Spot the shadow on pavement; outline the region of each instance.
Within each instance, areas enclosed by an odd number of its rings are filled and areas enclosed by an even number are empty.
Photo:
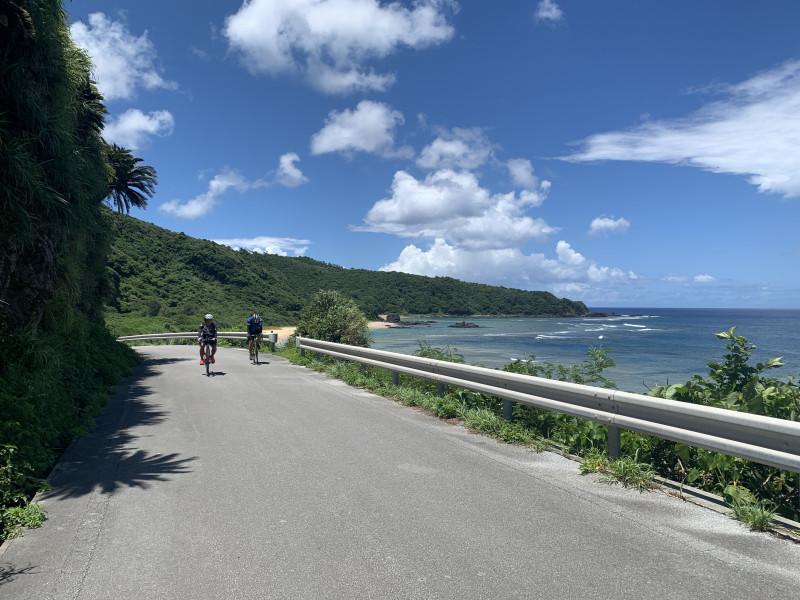
[[[134,446],[137,436],[130,432],[135,427],[158,425],[167,419],[169,414],[148,399],[153,393],[147,382],[151,378],[160,374],[157,367],[193,359],[147,359],[134,370],[134,374],[121,382],[117,388],[117,392],[97,420],[97,429],[90,435],[74,440],[49,478],[53,489],[43,494],[43,499],[56,498],[74,498],[90,494],[96,489],[109,495],[122,486],[146,489],[154,482],[165,481],[172,476],[190,471],[190,464],[196,457],[181,458],[178,453],[163,454],[150,454]]]
[[[22,568],[16,568],[6,562],[7,566],[0,567],[0,585],[13,581],[16,576],[28,574],[35,574],[34,570],[38,567],[30,566]]]

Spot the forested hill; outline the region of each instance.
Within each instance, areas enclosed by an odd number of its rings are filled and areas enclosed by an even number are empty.
[[[212,312],[221,327],[237,327],[253,312],[259,312],[270,326],[296,324],[299,313],[312,295],[322,289],[335,289],[353,298],[371,319],[386,313],[421,315],[455,315],[583,316],[589,312],[584,303],[558,298],[548,292],[525,291],[465,282],[445,277],[433,278],[402,273],[349,269],[303,257],[285,257],[239,250],[173,232],[122,214],[104,211],[113,238],[108,267],[111,288],[106,309],[106,324],[117,335],[168,330],[193,330],[205,312]]]

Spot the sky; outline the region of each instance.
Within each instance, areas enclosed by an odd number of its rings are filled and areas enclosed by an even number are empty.
[[[542,290],[596,307],[800,308],[800,2],[736,0],[494,0],[161,0],[74,0],[65,2],[73,40],[91,54],[94,78],[108,107],[104,138],[127,148],[158,172],[158,187],[146,210],[132,209],[131,216],[186,235],[256,252],[307,257],[348,268],[405,272],[529,290]]]

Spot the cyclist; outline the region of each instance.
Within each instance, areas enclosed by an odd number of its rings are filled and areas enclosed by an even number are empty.
[[[252,316],[247,319],[247,336],[249,353],[252,355],[252,350],[253,340],[257,338],[260,343],[262,340],[262,328],[263,322],[260,316],[256,312]]]
[[[200,364],[204,364],[204,342],[208,340],[212,348],[212,354],[210,358],[212,364],[215,363],[214,355],[217,349],[217,326],[213,319],[213,315],[209,313],[205,315],[203,323],[200,324],[198,331],[198,339],[200,346]]]

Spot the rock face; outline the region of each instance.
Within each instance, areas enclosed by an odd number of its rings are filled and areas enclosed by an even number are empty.
[[[455,328],[476,328],[481,327],[475,323],[463,321],[462,322],[449,325],[448,327]]]
[[[430,326],[430,324],[437,322],[435,321],[423,321],[417,320],[415,321],[398,321],[395,327],[404,328],[409,328],[412,326],[419,326],[423,325]]]
[[[399,323],[400,321],[400,315],[398,314],[387,314],[385,319],[387,323]]]

